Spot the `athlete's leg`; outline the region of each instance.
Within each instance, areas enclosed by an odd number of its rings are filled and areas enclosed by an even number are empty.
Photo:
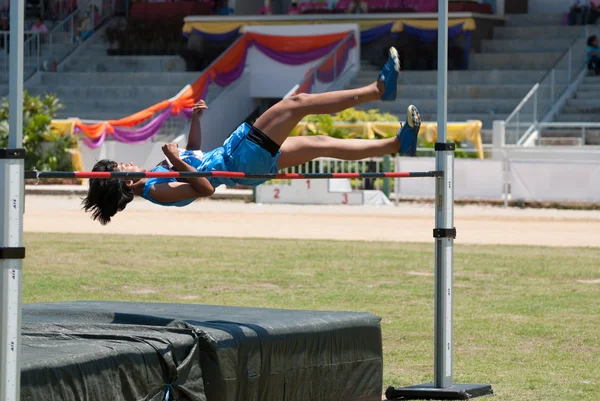
[[[347,139],[338,139],[325,136],[313,136],[289,137],[280,148],[280,156],[278,162],[279,169],[302,164],[319,157],[328,157],[346,160],[357,160],[371,157],[375,157],[399,152],[400,154],[413,156],[416,154],[417,136],[420,129],[420,116],[416,107],[411,105],[407,110],[407,119],[394,138],[379,140]]]
[[[333,114],[364,103],[377,100],[394,100],[396,97],[398,73],[400,68],[397,51],[391,47],[389,58],[377,80],[370,85],[356,89],[317,94],[300,94],[286,98],[268,110],[255,122],[254,126],[263,132],[278,145],[282,145],[301,119],[310,114]]]
[[[380,140],[348,139],[338,139],[325,136],[304,136],[300,137],[290,137],[285,141],[280,150],[281,154],[278,161],[278,168],[280,169],[303,164],[311,160],[321,157],[328,157],[345,160],[358,160],[371,157],[376,157],[397,152],[400,147],[400,143],[398,137]]]
[[[277,144],[282,145],[291,132],[304,117],[310,114],[333,114],[366,102],[377,100],[381,98],[380,86],[375,83],[368,86],[356,89],[316,94],[301,94],[292,96],[281,101],[261,115],[253,125],[263,132]]]

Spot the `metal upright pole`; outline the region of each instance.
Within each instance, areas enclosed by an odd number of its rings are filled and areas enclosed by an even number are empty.
[[[448,40],[448,0],[438,0],[438,47],[437,106],[438,132],[436,147],[436,171],[442,171],[443,175],[436,177],[435,202],[435,226],[433,233],[435,244],[435,298],[434,367],[434,382],[397,389],[391,387],[386,390],[387,399],[400,398],[404,400],[419,399],[465,399],[492,394],[491,385],[466,384],[462,385],[453,383],[452,370],[452,357],[453,353],[452,342],[453,285],[453,248],[456,231],[454,227],[454,143],[447,143],[447,94]]]
[[[453,215],[453,151],[446,148],[447,107],[448,27],[448,0],[439,1],[438,34],[437,109],[438,130],[436,148],[436,171],[444,171],[444,176],[436,179],[436,214],[435,251],[435,312],[434,365],[434,384],[437,389],[452,386],[452,278],[453,236],[442,231],[454,228]]]
[[[23,226],[24,163],[25,153],[22,148],[23,108],[23,66],[24,20],[24,1],[11,0],[10,7],[9,103],[9,138],[8,149],[0,149],[0,211],[2,228],[0,232],[0,266],[2,271],[0,278],[1,303],[0,308],[1,323],[0,342],[0,401],[20,401],[20,356],[22,263],[25,253],[22,240]]]

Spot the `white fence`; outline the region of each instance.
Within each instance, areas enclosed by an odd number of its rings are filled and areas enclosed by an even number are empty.
[[[600,161],[561,161],[553,160],[543,161],[514,159],[510,161],[511,195],[513,199],[555,201],[588,202],[600,202]]]
[[[508,200],[583,202],[600,202],[600,157],[595,158],[590,152],[582,154],[580,159],[560,160],[549,158],[547,152],[537,156],[513,152],[507,147],[501,159],[492,160],[470,159],[455,159],[455,199],[503,200],[507,206]],[[365,172],[400,171],[428,171],[435,170],[435,158],[425,157],[416,158],[396,157],[390,166],[385,166],[383,158],[379,158],[348,162],[335,159],[322,158],[285,171],[292,173]],[[435,188],[430,178],[406,178],[390,180],[389,192],[396,201],[397,205],[402,198],[433,198]],[[333,180],[344,186],[346,191],[375,190],[384,190],[384,179],[371,180]],[[264,185],[281,186],[290,185],[289,181],[279,180],[269,182]]]
[[[472,159],[455,159],[454,171],[455,177],[454,195],[456,199],[504,199],[507,188],[505,177],[504,161]],[[419,197],[434,198],[435,186],[431,184],[430,179],[411,179],[395,179],[395,193],[401,197]],[[412,158],[398,157],[395,161],[396,171],[430,171],[435,170],[435,158]]]

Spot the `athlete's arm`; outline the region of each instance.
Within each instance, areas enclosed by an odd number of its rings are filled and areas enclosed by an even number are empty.
[[[191,184],[179,182],[169,182],[171,183],[154,184],[149,193],[152,199],[162,203],[168,203],[192,199],[209,196],[200,194]]]
[[[188,138],[188,142],[186,148],[188,150],[201,150],[201,127],[200,118],[203,112],[203,111],[207,109],[206,103],[202,100],[201,100],[193,106],[193,111]]]
[[[179,156],[178,147],[176,143],[172,143],[163,145],[162,150],[177,171],[182,172],[196,172],[197,170],[192,166],[184,162]],[[195,178],[186,178],[187,181],[196,192],[198,197],[206,197],[211,196],[214,192],[214,188],[206,178],[202,177],[197,177]]]

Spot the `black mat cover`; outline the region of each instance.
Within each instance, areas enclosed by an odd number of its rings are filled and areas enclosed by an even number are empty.
[[[381,400],[382,382],[382,351],[380,318],[368,313],[283,310],[197,305],[85,301],[64,303],[30,304],[23,307],[22,401],[97,400],[134,400],[163,401],[169,391],[169,400],[248,401],[284,401]]]

